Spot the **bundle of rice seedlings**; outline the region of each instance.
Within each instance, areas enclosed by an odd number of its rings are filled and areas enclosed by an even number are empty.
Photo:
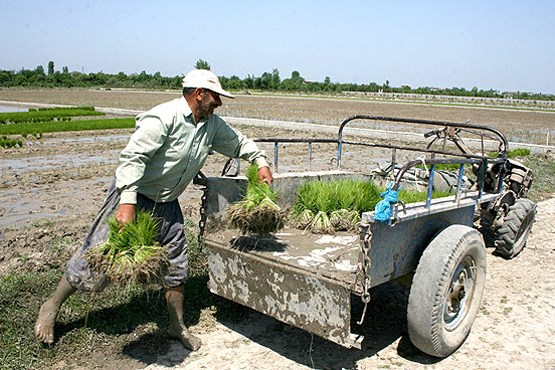
[[[332,225],[335,231],[351,231],[355,230],[355,226],[359,223],[361,219],[360,212],[354,210],[350,210],[343,208],[331,212],[329,218]]]
[[[293,226],[302,229],[309,230],[315,233],[332,233],[336,231],[353,231],[360,220],[362,212],[374,210],[377,203],[381,200],[380,193],[384,190],[371,181],[344,179],[326,182],[314,181],[305,184],[299,188],[297,200],[293,208]],[[403,190],[399,191],[399,199],[407,203],[426,200],[426,191]],[[448,192],[433,191],[432,198],[448,196]]]
[[[158,282],[166,272],[169,265],[167,249],[159,245],[155,239],[158,234],[159,220],[148,211],[137,211],[134,221],[121,226],[113,215],[108,221],[110,229],[108,241],[87,251],[85,256],[93,270],[99,271],[107,275],[111,282],[121,286],[138,283],[147,284]]]
[[[293,220],[296,227],[309,230],[315,233],[334,233],[335,231],[356,229],[356,225],[360,220],[360,214],[364,211],[371,210],[380,199],[378,186],[369,181],[345,179],[327,182],[315,181],[306,183],[299,189],[297,200],[293,208]]]
[[[282,228],[284,224],[285,214],[275,202],[277,195],[269,186],[267,183],[258,181],[258,167],[252,163],[247,170],[246,174],[248,181],[246,193],[243,200],[229,207],[229,221],[230,227],[239,229],[244,234],[267,235]]]
[[[309,228],[313,233],[332,234],[336,231],[334,228],[327,213],[323,211],[319,211],[314,217],[312,221],[309,226]]]
[[[295,226],[301,229],[304,229],[309,227],[309,226],[312,222],[315,216],[315,215],[313,211],[309,209],[304,209],[306,210],[301,211],[299,215],[298,216],[294,218],[295,222]]]

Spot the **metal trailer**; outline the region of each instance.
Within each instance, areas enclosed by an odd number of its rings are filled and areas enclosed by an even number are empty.
[[[369,174],[351,172],[342,168],[342,154],[344,146],[385,148],[391,152],[391,169],[395,167],[397,154],[400,150],[421,152],[427,156],[425,162],[429,167],[426,201],[412,204],[394,203],[391,219],[385,223],[375,221],[373,209],[363,213],[358,233],[338,232],[333,235],[319,235],[288,227],[270,236],[242,235],[236,230],[226,228],[226,206],[241,199],[247,184],[246,178],[240,176],[198,177],[195,183],[205,185],[201,209],[201,229],[205,230],[203,240],[208,255],[209,287],[211,292],[346,347],[360,348],[364,337],[351,331],[352,299],[362,299],[364,309],[358,324],[362,323],[374,287],[406,275],[412,276],[407,312],[408,333],[413,344],[424,352],[437,357],[446,357],[462,345],[470,330],[479,308],[484,287],[486,271],[486,246],[483,233],[503,257],[512,258],[524,247],[535,217],[535,205],[524,197],[532,181],[532,173],[519,163],[507,159],[508,142],[500,131],[481,125],[386,117],[354,116],[342,121],[336,139],[258,139],[258,141],[274,143],[274,168],[279,170],[279,146],[288,143],[307,144],[310,163],[313,143],[329,143],[337,146],[336,170],[294,173],[275,172],[273,186],[280,197],[281,205],[286,207],[294,202],[298,187],[309,181],[327,181],[340,178],[365,177]],[[345,125],[354,121],[364,125],[378,122],[400,123],[435,128],[423,136],[434,138],[423,149],[362,141],[351,141],[344,138]],[[439,174],[434,167],[447,163],[459,165],[452,187],[454,195],[432,200],[432,190]],[[410,171],[423,163],[422,158],[408,163],[389,174],[396,190]],[[482,141],[482,153],[474,155],[466,145],[461,133],[478,135]],[[496,139],[498,156],[492,159],[484,153],[483,138]],[[476,178],[470,188],[464,188],[464,167],[473,169]],[[447,141],[458,147],[456,152],[446,150]],[[438,140],[444,145],[438,149],[431,145]],[[482,222],[482,234],[475,227]]]

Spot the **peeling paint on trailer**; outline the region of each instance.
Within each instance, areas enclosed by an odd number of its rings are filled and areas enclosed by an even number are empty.
[[[351,291],[347,285],[322,276],[298,269],[291,265],[279,264],[239,250],[218,245],[208,241],[207,246],[210,277],[209,287],[212,292],[275,318],[278,320],[315,334],[346,347],[359,347],[363,337],[350,333],[351,311]]]

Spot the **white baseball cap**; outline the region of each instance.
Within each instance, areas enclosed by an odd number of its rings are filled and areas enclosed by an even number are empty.
[[[208,70],[202,69],[195,69],[186,74],[182,81],[182,88],[204,88],[212,91],[226,97],[230,98],[234,98],[236,97],[226,91],[222,88],[218,78],[214,73]]]

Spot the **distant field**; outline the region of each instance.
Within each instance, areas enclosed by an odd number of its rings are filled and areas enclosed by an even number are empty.
[[[555,112],[470,106],[466,107],[403,102],[385,102],[355,98],[334,98],[281,96],[238,95],[236,99],[223,99],[223,106],[216,111],[222,116],[253,118],[337,125],[345,118],[359,114],[402,117],[458,122],[465,122],[469,120],[474,123],[490,125],[503,131],[510,141],[530,142],[538,144],[546,144],[546,138],[555,136]],[[86,105],[137,110],[146,110],[157,104],[180,96],[180,92],[155,92],[137,91],[69,89],[28,90],[14,89],[0,90],[0,100],[36,103],[43,103],[69,105]],[[379,127],[383,129],[395,129],[395,127]]]

